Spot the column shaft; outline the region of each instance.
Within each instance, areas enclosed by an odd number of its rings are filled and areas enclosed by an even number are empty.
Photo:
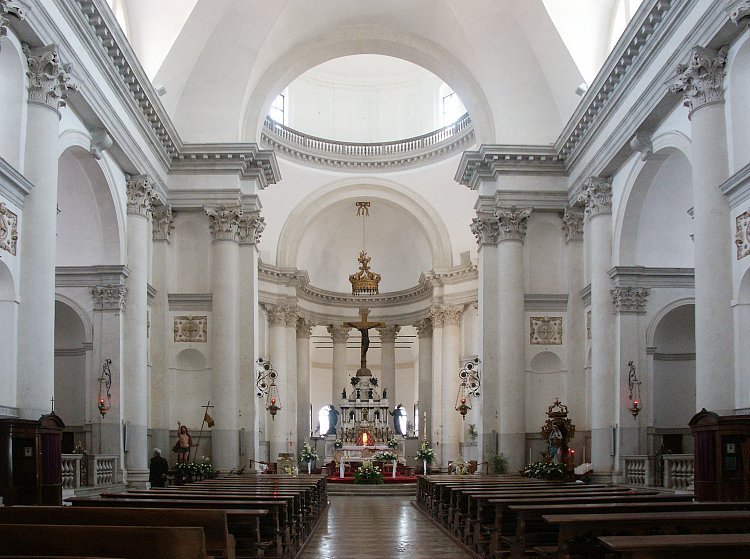
[[[381,373],[380,384],[381,392],[385,388],[389,397],[389,402],[394,405],[400,402],[396,384],[396,367],[395,340],[400,327],[396,326],[387,326],[379,329],[381,343]]]
[[[423,320],[416,324],[419,337],[419,351],[418,356],[419,360],[418,383],[419,419],[419,438],[423,440],[425,427],[424,423],[425,413],[428,420],[428,429],[432,416],[432,400],[433,396],[432,385],[432,359],[433,349],[432,326],[432,321],[428,318]]]
[[[286,361],[286,336],[285,317],[287,309],[280,307],[268,306],[269,326],[269,348],[271,363],[280,376],[285,374],[288,369]],[[269,453],[271,462],[276,461],[279,453],[286,452],[286,433],[284,413],[287,406],[286,379],[280,378],[277,383],[282,409],[272,420],[267,410],[260,411],[267,416],[268,436],[270,447]],[[264,406],[265,400],[258,403]]]
[[[296,331],[297,375],[297,424],[296,429],[297,453],[298,457],[304,443],[308,442],[312,433],[311,416],[310,373],[310,345],[311,325],[306,319],[300,319],[297,324]]]
[[[297,434],[298,420],[298,377],[296,325],[299,317],[296,311],[291,310],[287,313],[286,320],[285,336],[286,340],[286,365],[287,401],[285,413],[286,440],[287,446],[286,452],[292,453],[296,453],[296,449],[298,440]]]
[[[459,318],[463,309],[459,306],[452,306],[443,308],[442,357],[443,370],[442,401],[443,416],[442,421],[443,426],[442,439],[442,458],[444,466],[456,459],[460,453],[459,445],[461,441],[461,435],[463,426],[461,416],[454,408],[460,382],[458,375],[460,368],[460,339]]]
[[[332,366],[333,370],[332,375],[332,388],[331,403],[334,404],[340,400],[342,389],[346,389],[348,393],[352,389],[349,380],[349,376],[347,372],[347,363],[346,346],[349,335],[349,328],[341,326],[333,325],[328,327],[328,331],[332,336],[333,345]]]

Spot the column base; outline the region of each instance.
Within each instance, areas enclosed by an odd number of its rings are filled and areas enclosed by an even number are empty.
[[[127,481],[129,488],[138,489],[146,489],[149,481],[149,470],[133,470],[127,472]]]
[[[128,472],[148,471],[148,467],[149,457],[147,456],[148,440],[148,430],[146,425],[126,424],[124,445],[125,451],[125,467]]]
[[[499,433],[499,452],[503,454],[508,463],[508,472],[512,474],[522,470],[525,465],[526,456],[525,455],[525,448],[526,433]]]
[[[239,452],[239,430],[227,430],[211,429],[211,451],[209,455],[204,447],[200,448],[196,459],[200,460],[203,455],[212,456],[212,463],[215,470],[228,471],[234,468],[240,468],[246,464],[241,463]]]
[[[604,428],[591,429],[591,462],[595,477],[607,476],[611,482],[613,470],[614,462],[613,452],[615,443],[613,433],[613,428],[608,427]]]

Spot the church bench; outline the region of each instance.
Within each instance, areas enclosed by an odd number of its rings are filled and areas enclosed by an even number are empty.
[[[590,543],[592,538],[625,534],[630,535],[668,535],[689,533],[694,534],[717,532],[732,532],[745,533],[750,531],[750,510],[712,510],[708,511],[693,511],[650,513],[577,514],[553,515],[542,515],[545,521],[558,527],[558,558],[563,559],[570,559],[574,552],[592,552]]]
[[[0,524],[0,556],[37,555],[90,556],[118,556],[127,559],[142,559],[148,557],[159,557],[159,559],[205,559],[209,557],[206,550],[203,528],[191,527],[94,526],[27,524]]]
[[[210,555],[218,558],[235,559],[235,540],[228,530],[227,516],[225,511],[205,509],[180,509],[172,511],[167,515],[163,510],[114,507],[96,509],[81,507],[40,506],[15,506],[11,507],[0,507],[0,524],[90,525],[121,526],[185,527],[199,527],[203,529],[206,539],[206,547]]]
[[[510,512],[516,515],[516,535],[504,539],[510,546],[512,558],[523,558],[530,547],[541,546],[555,546],[559,536],[553,526],[543,520],[543,514],[605,514],[645,512],[643,513],[724,510],[750,510],[750,502],[696,502],[681,500],[662,500],[658,501],[593,503],[576,504],[572,503],[559,504],[509,505]]]
[[[689,555],[690,559],[714,559],[718,557],[725,559],[745,559],[750,556],[750,534],[675,534],[671,535],[623,536],[602,536],[597,539],[605,550],[620,559],[683,559],[686,555],[686,550],[690,550]]]

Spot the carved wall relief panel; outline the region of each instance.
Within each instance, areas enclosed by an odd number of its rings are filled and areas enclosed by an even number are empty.
[[[176,316],[174,319],[174,342],[207,342],[207,316]]]
[[[530,345],[562,345],[562,317],[530,317]]]
[[[741,259],[750,254],[750,209],[736,217],[736,234],[735,241],[737,248],[737,260]]]
[[[9,252],[13,255],[16,255],[16,246],[18,237],[17,228],[17,215],[7,208],[4,203],[0,203],[0,248]]]

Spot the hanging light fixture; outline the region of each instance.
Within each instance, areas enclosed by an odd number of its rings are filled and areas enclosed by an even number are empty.
[[[637,377],[635,367],[633,360],[628,362],[629,370],[628,384],[629,390],[629,399],[630,403],[628,409],[635,419],[638,415],[642,408],[640,396],[640,388],[641,382]]]
[[[265,408],[271,415],[274,421],[275,416],[282,407],[278,389],[275,381],[278,375],[277,371],[272,366],[270,360],[266,360],[261,357],[257,361],[261,368],[258,372],[258,377],[256,384],[258,390],[257,395],[260,399],[265,396],[266,402]]]
[[[479,367],[480,361],[478,357],[466,363],[459,372],[459,376],[460,382],[456,399],[455,408],[461,415],[464,420],[467,413],[472,407],[471,398],[480,396],[479,389],[481,385]]]
[[[358,261],[360,265],[359,269],[356,273],[349,275],[349,280],[352,286],[352,295],[377,295],[379,292],[379,283],[381,279],[381,275],[370,270],[369,265],[371,258],[367,255],[366,248],[366,237],[365,218],[369,216],[370,201],[358,201],[354,203],[358,206],[356,215],[362,217],[362,229],[363,247],[359,254]]]
[[[98,380],[99,382],[99,388],[98,409],[102,419],[111,408],[111,393],[112,377],[110,367],[112,362],[111,359],[105,359],[102,369],[102,373]]]

